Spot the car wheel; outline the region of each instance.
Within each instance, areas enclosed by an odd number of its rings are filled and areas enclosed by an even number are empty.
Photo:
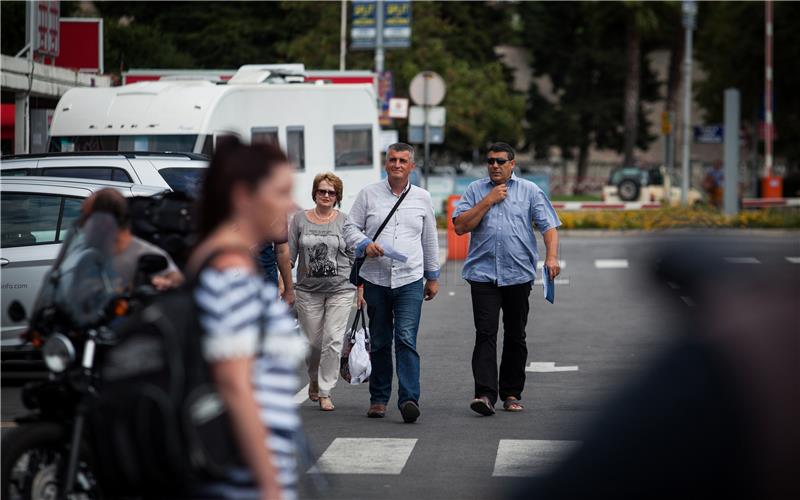
[[[640,186],[638,182],[632,179],[624,179],[619,183],[617,187],[618,193],[619,198],[624,201],[634,201],[638,199],[640,192]]]

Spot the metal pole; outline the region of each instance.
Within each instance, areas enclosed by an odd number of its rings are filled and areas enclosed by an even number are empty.
[[[376,35],[375,58],[375,70],[379,78],[380,78],[384,70],[384,38],[383,34],[384,28],[384,4],[382,0],[378,0],[376,3],[376,28],[377,30]]]
[[[738,211],[739,160],[740,144],[740,92],[736,89],[726,89],[724,95],[724,191],[723,206],[725,215],[735,215]]]
[[[692,73],[692,31],[694,27],[694,15],[696,11],[696,5],[690,1],[684,1],[683,6],[685,34],[684,72],[683,76],[685,84],[683,118],[683,145],[682,168],[681,191],[681,205],[686,206],[688,203],[688,194],[690,183],[690,158],[691,130]]]
[[[773,51],[773,9],[771,0],[765,1],[765,23],[766,21],[765,31],[765,131],[764,135],[765,139],[765,163],[764,176],[769,178],[772,174],[773,162],[773,105],[772,101],[773,73],[772,69]]]
[[[339,67],[340,71],[344,71],[346,63],[346,41],[347,19],[347,0],[342,0],[341,3],[340,35],[340,56]]]
[[[428,185],[430,153],[429,126],[429,78],[424,78],[424,121],[424,166],[423,170],[424,176],[424,189],[428,190]]]

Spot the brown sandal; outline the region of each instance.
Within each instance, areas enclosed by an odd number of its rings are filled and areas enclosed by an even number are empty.
[[[323,396],[319,397],[319,403],[321,411],[333,411],[335,408],[330,397],[321,397]]]
[[[509,397],[503,402],[503,407],[505,411],[514,412],[520,412],[524,410],[524,406],[519,402],[519,400],[513,397]]]
[[[308,391],[308,396],[310,401],[315,402],[319,401],[319,384],[316,382],[309,382]]]

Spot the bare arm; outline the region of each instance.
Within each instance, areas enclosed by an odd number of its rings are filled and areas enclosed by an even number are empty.
[[[285,242],[275,245],[276,258],[277,264],[283,284],[283,289],[282,298],[290,307],[294,302],[294,290],[292,278],[292,264],[289,252],[289,244]]]
[[[281,489],[278,479],[278,472],[274,464],[272,454],[266,445],[268,432],[259,418],[259,407],[254,397],[251,382],[250,383],[252,358],[237,358],[211,363],[212,374],[220,395],[228,410],[234,432],[244,459],[258,484],[263,498],[275,499],[281,497]]]
[[[553,279],[560,274],[560,267],[558,259],[558,234],[556,228],[552,228],[543,233],[543,238],[546,249],[545,265],[548,269],[549,274],[551,279]]]

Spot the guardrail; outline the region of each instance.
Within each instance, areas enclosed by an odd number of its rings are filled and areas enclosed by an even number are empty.
[[[800,207],[800,198],[744,198],[742,201],[743,208],[762,208],[785,207]]]

